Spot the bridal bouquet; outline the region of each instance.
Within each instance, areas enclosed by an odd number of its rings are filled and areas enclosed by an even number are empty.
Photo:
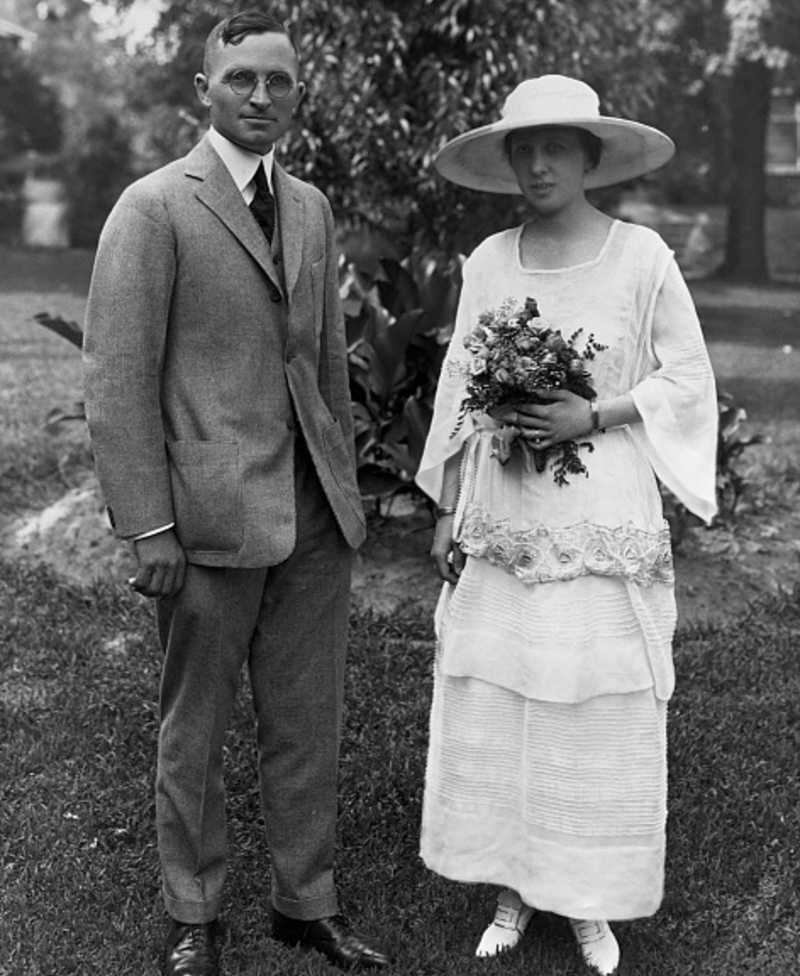
[[[478,325],[463,341],[470,355],[467,371],[467,394],[462,401],[454,434],[459,430],[470,411],[482,412],[501,405],[520,406],[524,404],[550,402],[533,391],[551,389],[565,389],[589,400],[596,395],[585,363],[606,347],[596,342],[592,334],[580,351],[576,344],[582,329],[567,338],[541,318],[536,300],[527,297],[522,307],[510,299],[480,315]],[[493,436],[492,455],[505,465],[514,450],[520,450],[527,466],[532,455],[536,471],[543,472],[549,456],[553,459],[554,480],[560,485],[568,484],[567,474],[589,474],[578,453],[580,447],[594,450],[590,442],[565,441],[546,449],[537,449],[521,436],[515,427],[504,427]]]

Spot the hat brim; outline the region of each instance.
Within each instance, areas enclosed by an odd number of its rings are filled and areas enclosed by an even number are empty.
[[[434,165],[443,177],[459,185],[486,192],[508,194],[522,194],[505,150],[504,143],[509,132],[520,129],[557,126],[582,128],[592,133],[604,143],[598,167],[588,173],[585,182],[586,189],[594,189],[628,181],[659,168],[671,159],[675,152],[674,142],[661,131],[641,123],[601,116],[583,118],[553,119],[545,122],[526,123],[504,120],[472,130],[449,141],[436,155]]]

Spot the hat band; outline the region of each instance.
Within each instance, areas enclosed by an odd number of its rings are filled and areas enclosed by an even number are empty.
[[[558,119],[561,124],[568,124],[568,118],[581,119],[599,118],[599,101],[581,92],[534,95],[529,94],[524,98],[507,100],[502,112],[503,122],[524,122],[532,125],[545,124],[554,119]]]

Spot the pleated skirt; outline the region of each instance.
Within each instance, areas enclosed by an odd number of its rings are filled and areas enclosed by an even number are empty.
[[[494,884],[515,889],[529,906],[568,917],[613,920],[651,916],[659,907],[663,892],[667,795],[666,734],[667,704],[649,689],[621,694],[606,694],[576,703],[533,700],[479,678],[446,676],[437,666],[434,683],[420,853],[428,868],[454,881]]]

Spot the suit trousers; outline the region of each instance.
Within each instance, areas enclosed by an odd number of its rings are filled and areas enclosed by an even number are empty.
[[[337,800],[337,774],[353,551],[344,541],[318,480],[302,436],[295,441],[296,545],[290,556],[279,565],[255,569],[188,566],[185,587],[177,597],[159,602],[157,616],[164,658],[161,688],[161,718],[156,786],[156,820],[166,910],[182,922],[208,922],[219,915],[227,864],[226,818],[222,750],[243,667],[248,666],[256,719],[260,792],[272,873],[272,904],[285,915],[301,919],[324,918],[338,912],[333,873]]]

